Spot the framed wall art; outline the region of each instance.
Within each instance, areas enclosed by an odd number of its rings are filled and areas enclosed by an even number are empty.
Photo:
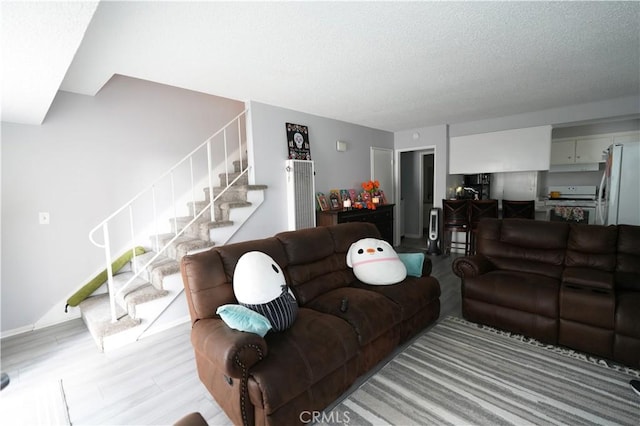
[[[287,140],[288,150],[288,159],[305,160],[311,160],[308,127],[302,125],[290,123],[286,123]]]
[[[325,211],[330,210],[330,207],[327,199],[324,193],[320,192],[319,191],[316,195],[317,201],[318,201],[318,205],[321,211]]]

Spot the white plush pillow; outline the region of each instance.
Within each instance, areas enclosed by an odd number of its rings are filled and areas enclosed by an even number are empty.
[[[265,316],[270,322],[274,331],[282,331],[290,327],[297,315],[298,309],[296,300],[292,293],[287,287],[283,272],[279,265],[267,254],[257,251],[250,251],[241,256],[237,263],[234,271],[233,286],[236,298],[240,304]]]
[[[368,284],[377,285],[386,285],[399,283],[405,279],[407,275],[407,270],[403,262],[399,259],[398,255],[390,244],[383,240],[371,238],[364,238],[352,244],[347,253],[347,257],[346,261],[348,266],[353,268],[355,276],[361,281]]]

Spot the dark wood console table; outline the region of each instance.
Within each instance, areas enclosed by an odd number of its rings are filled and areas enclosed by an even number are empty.
[[[369,222],[375,224],[379,231],[383,239],[393,246],[394,233],[393,228],[393,210],[394,204],[387,204],[378,207],[376,210],[368,209],[334,210],[317,212],[317,226],[328,226],[342,223],[353,222]]]

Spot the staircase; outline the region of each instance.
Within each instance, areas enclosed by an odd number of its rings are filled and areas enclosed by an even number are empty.
[[[186,254],[204,250],[216,245],[224,245],[263,202],[265,185],[249,185],[247,161],[243,158],[230,162],[227,146],[227,127],[238,125],[237,134],[239,141],[239,148],[234,155],[242,155],[247,141],[242,141],[239,117],[234,120],[205,142],[208,162],[208,184],[203,190],[203,201],[196,201],[194,196],[186,204],[187,216],[169,215],[166,233],[147,234],[148,243],[132,244],[139,235],[132,235],[130,248],[140,244],[147,250],[144,254],[135,256],[128,265],[116,273],[110,270],[111,260],[111,240],[116,216],[129,214],[129,220],[133,233],[132,204],[142,193],[105,220],[92,231],[90,238],[94,244],[104,248],[109,279],[102,287],[79,305],[81,315],[100,350],[109,351],[182,322],[189,318],[180,271],[180,260]],[[211,153],[215,137],[220,134],[224,135],[224,148],[225,158],[219,163],[232,164],[233,171],[218,174],[220,186],[213,186]],[[193,186],[193,156],[200,147],[173,167],[188,162],[191,166],[191,181]],[[104,244],[96,243],[93,235],[99,229],[103,230]],[[154,219],[156,215],[156,190],[153,184],[150,188],[153,197]],[[171,189],[175,187],[172,171],[171,176]]]

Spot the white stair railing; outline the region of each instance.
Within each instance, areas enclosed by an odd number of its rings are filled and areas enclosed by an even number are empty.
[[[155,261],[165,252],[170,245],[174,242],[205,213],[209,213],[211,222],[215,222],[215,204],[226,191],[248,172],[249,168],[244,162],[243,155],[246,151],[246,137],[243,142],[242,126],[246,124],[248,109],[239,114],[163,174],[147,187],[93,228],[89,233],[89,239],[96,246],[104,249],[110,304],[111,321],[115,323],[117,319],[115,301],[117,295],[123,292]],[[113,260],[112,249],[112,235],[116,226],[120,232],[123,227],[122,222],[126,222],[128,229],[124,233],[130,233],[130,243],[125,245],[126,249],[131,249],[133,254],[132,264],[136,265],[135,256],[136,239],[138,235],[134,221],[134,205],[145,197],[150,195],[151,199],[152,220],[155,234],[155,255],[139,268],[134,273],[118,292],[114,292],[114,285],[112,265]],[[175,190],[175,173],[182,165],[189,168],[189,189],[192,206],[193,219],[179,231],[177,220],[177,202]],[[157,188],[160,182],[167,177],[170,179],[170,194],[171,212],[173,224],[173,237],[161,246],[159,238],[158,225],[159,217],[157,203]],[[209,204],[198,213],[196,207],[195,187],[203,178],[207,181],[209,196]],[[213,183],[215,167],[222,164],[225,184],[221,192],[214,198]],[[206,154],[206,174],[196,179],[194,161],[201,159]],[[229,167],[236,155],[240,164],[241,173],[230,181]],[[228,138],[228,133],[232,130],[237,132],[237,151],[234,144],[231,155]],[[218,164],[214,158],[214,148],[223,148],[222,158]],[[95,238],[98,230],[102,230],[104,243],[97,242]],[[218,147],[213,141],[222,135],[222,146]]]

